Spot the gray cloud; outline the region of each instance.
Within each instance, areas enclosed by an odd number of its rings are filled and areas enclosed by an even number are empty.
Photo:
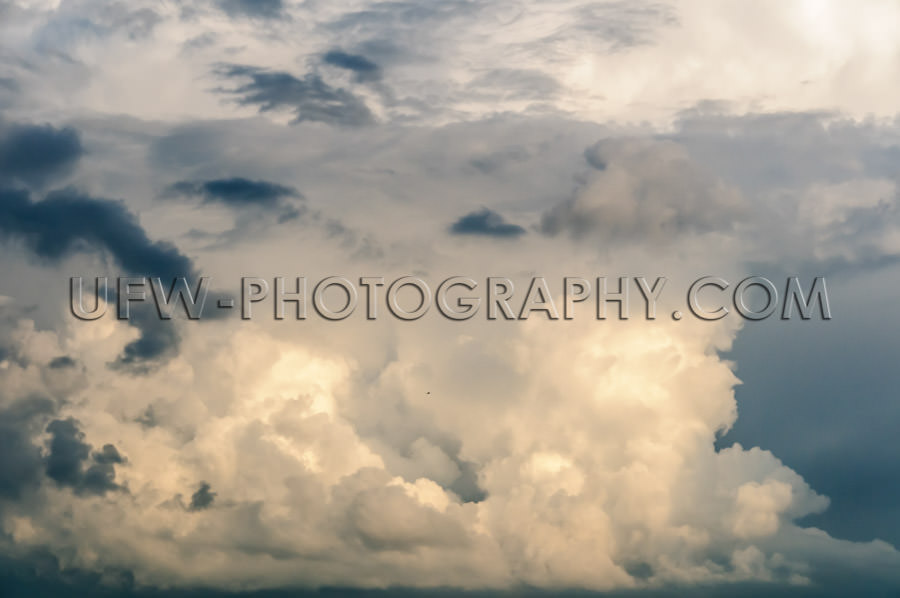
[[[487,208],[464,215],[450,227],[452,233],[460,235],[475,235],[508,238],[520,236],[526,232],[522,226],[509,223],[499,214]]]
[[[79,422],[73,418],[53,420],[47,427],[47,431],[51,436],[48,455],[45,459],[45,474],[59,485],[69,487],[79,493],[104,494],[109,491],[122,490],[115,482],[115,466],[124,463],[124,459],[113,445],[107,444],[98,452],[91,453],[91,446],[84,442],[84,435],[79,428]]]
[[[84,152],[80,136],[76,130],[70,127],[58,128],[49,125],[5,124],[0,120],[0,183],[5,179],[39,186],[71,171]]]
[[[32,436],[37,431],[36,424],[40,417],[49,415],[55,411],[56,406],[50,399],[43,397],[32,397],[17,400],[4,409],[0,409],[0,485],[0,498],[14,499],[19,497],[26,488],[35,487],[39,484],[42,475],[43,461],[40,448],[32,443]]]
[[[48,367],[52,369],[59,369],[75,367],[77,362],[72,358],[68,356],[59,356],[52,359],[49,363]]]
[[[540,227],[546,234],[553,235],[564,233],[577,238],[587,237],[623,242],[669,243],[683,235],[732,230],[735,224],[745,216],[746,209],[738,192],[697,165],[684,148],[672,142],[643,139],[607,139],[586,150],[585,157],[591,167],[573,196],[559,203],[544,213]]]
[[[220,0],[219,5],[225,12],[231,16],[272,19],[271,18],[283,17],[284,4],[282,0]]]
[[[287,109],[295,114],[294,122],[314,121],[337,125],[353,127],[371,124],[376,120],[363,100],[348,90],[333,87],[324,81],[319,75],[311,73],[299,78],[283,71],[271,71],[257,67],[237,65],[222,65],[216,71],[219,76],[229,79],[249,79],[249,81],[235,88],[221,91],[237,97],[237,102],[242,105],[256,105],[262,113],[278,109]]]
[[[456,17],[477,15],[484,7],[483,3],[466,0],[451,0],[439,3],[423,3],[400,0],[372,3],[360,10],[356,10],[342,14],[329,24],[329,28],[340,31],[353,30],[358,38],[369,39],[376,36],[381,39],[392,40],[407,38],[411,34],[427,35],[428,25],[438,25],[452,21]]]
[[[59,262],[74,253],[87,250],[107,252],[127,273],[142,276],[156,276],[170,280],[176,277],[194,277],[195,271],[192,261],[171,244],[150,240],[136,219],[123,202],[91,197],[72,188],[51,192],[43,201],[33,202],[26,191],[0,188],[0,237],[22,239],[35,254],[52,262]],[[125,347],[118,363],[124,367],[141,366],[172,354],[178,345],[178,334],[171,322],[161,322],[150,305],[137,304],[128,322],[141,330],[142,336]]]
[[[863,176],[900,177],[900,168],[897,161],[900,144],[897,130],[892,127],[881,127],[846,119],[829,112],[733,114],[715,105],[702,104],[683,113],[675,131],[665,136],[686,148],[695,160],[745,190],[759,191],[804,186],[814,183],[837,183]]]
[[[188,510],[193,511],[198,511],[207,509],[212,506],[217,493],[211,491],[211,486],[206,482],[201,482],[200,486],[197,491],[192,494],[190,502],[188,506]]]
[[[194,271],[191,261],[170,244],[151,241],[135,217],[125,206],[124,202],[92,197],[73,188],[50,192],[41,202],[33,202],[26,191],[0,188],[0,234],[23,238],[33,252],[44,258],[57,261],[85,247],[107,251],[129,273],[170,278],[191,275]]]
[[[252,180],[240,177],[202,181],[180,181],[170,186],[163,195],[163,200],[178,197],[199,198],[204,204],[217,203],[227,206],[236,212],[236,221],[233,228],[223,233],[209,234],[199,230],[194,233],[199,238],[212,237],[217,244],[235,243],[250,238],[255,230],[259,230],[265,216],[274,215],[277,223],[281,224],[296,220],[308,212],[306,205],[298,202],[306,198],[295,188],[261,180]]]
[[[337,49],[331,50],[324,54],[323,59],[323,63],[353,72],[357,81],[363,82],[368,81],[376,81],[380,79],[382,75],[381,70],[378,65],[362,55],[347,53]]]
[[[577,29],[598,37],[608,43],[610,51],[621,51],[637,46],[653,43],[656,31],[662,27],[676,25],[678,21],[676,9],[665,3],[638,1],[640,2],[615,1],[611,2],[590,3],[577,9]],[[561,32],[560,37],[566,34]]]
[[[900,254],[893,240],[900,229],[897,195],[900,182],[900,130],[895,126],[876,126],[871,123],[848,120],[831,113],[729,114],[717,105],[702,104],[684,113],[675,131],[662,137],[677,143],[688,152],[693,161],[739,189],[752,209],[744,242],[753,252],[755,261],[775,260],[805,266],[815,263],[831,271],[841,267],[875,267],[896,260]]]
[[[537,70],[506,68],[497,68],[489,71],[474,80],[467,86],[470,97],[489,99],[494,98],[512,99],[534,101],[543,101],[551,99],[563,89],[559,82],[552,76]]]
[[[203,182],[181,181],[170,186],[167,195],[183,195],[199,197],[205,202],[217,202],[237,209],[257,207],[270,210],[285,207],[284,199],[293,198],[302,198],[301,194],[294,188],[270,182],[257,180],[251,180],[240,177],[208,180]],[[292,213],[296,215],[296,209]]]

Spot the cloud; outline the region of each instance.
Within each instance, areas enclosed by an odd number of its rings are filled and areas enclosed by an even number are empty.
[[[348,514],[355,531],[366,546],[375,551],[395,551],[406,552],[431,547],[467,547],[469,543],[465,529],[453,519],[443,516],[436,509],[423,505],[399,486],[389,486],[382,488],[367,489],[361,492],[354,498]]]
[[[548,101],[562,91],[562,85],[552,76],[537,70],[505,68],[498,68],[490,70],[469,84],[470,96],[501,100]]]
[[[197,491],[192,494],[190,502],[188,506],[188,510],[193,511],[198,511],[207,509],[212,506],[213,503],[217,494],[215,492],[211,492],[211,486],[205,482],[201,482],[200,486]]]
[[[895,165],[898,143],[896,126],[878,127],[869,123],[853,121],[832,113],[771,113],[734,115],[719,107],[701,105],[683,115],[674,131],[664,136],[686,150],[694,162],[717,174],[720,179],[738,188],[751,210],[745,214],[743,244],[754,261],[778,261],[806,268],[817,262],[819,268],[873,267],[898,259],[900,248],[894,240],[900,232],[900,219],[895,200],[900,182]]]
[[[663,3],[647,2],[615,2],[595,3],[580,6],[575,10],[578,16],[577,27],[584,32],[588,32],[606,41],[613,52],[622,51],[635,46],[655,43],[655,35],[660,28],[677,25],[679,21],[677,8]]]
[[[706,233],[726,233],[732,231],[748,212],[739,192],[705,171],[693,161],[685,149],[674,142],[642,139],[608,139],[598,143],[585,151],[585,158],[591,168],[572,197],[559,203],[544,213],[541,224],[542,231],[550,235],[566,234],[573,237],[614,242],[666,244],[686,235],[700,235]]]
[[[0,464],[0,499],[18,499],[25,490],[33,492],[39,487],[45,476],[59,485],[71,488],[78,493],[99,494],[121,489],[115,482],[115,465],[124,464],[125,460],[111,444],[104,445],[100,451],[91,453],[91,446],[84,442],[84,435],[79,429],[79,422],[71,418],[51,420],[45,431],[50,434],[50,442],[46,456],[34,441],[41,424],[58,411],[60,405],[45,397],[25,397],[0,410],[0,428],[3,432],[2,439],[4,457]],[[0,504],[0,515],[3,510]]]
[[[52,413],[55,409],[55,405],[50,399],[43,397],[21,398],[0,410],[0,443],[3,457],[0,461],[0,498],[17,499],[26,488],[36,487],[40,482],[43,462],[40,448],[32,443],[31,437],[35,432],[35,420],[40,416]]]
[[[537,587],[621,588],[650,585],[818,579],[823,550],[840,558],[858,548],[889,564],[899,558],[888,546],[863,544],[846,548],[822,534],[812,550],[795,548],[809,535],[792,521],[823,509],[827,502],[769,452],[735,446],[715,451],[712,440],[734,422],[733,371],[717,354],[734,334],[704,322],[632,322],[562,328],[555,322],[464,335],[447,344],[440,320],[390,333],[396,338],[361,337],[307,321],[303,337],[222,320],[206,330],[186,329],[183,350],[168,369],[137,376],[104,369],[101,351],[114,352],[125,337],[115,322],[101,339],[77,323],[19,344],[21,357],[0,371],[0,381],[14,397],[42,390],[44,382],[32,364],[49,364],[60,352],[60,341],[85,360],[87,385],[51,417],[47,461],[49,488],[26,481],[41,499],[7,505],[16,522],[27,516],[30,528],[8,524],[7,532],[58,554],[75,554],[78,565],[92,571],[91,553],[109,570],[131,571],[137,585],[211,586],[223,589],[296,586],[426,586],[455,584],[462,570],[470,587],[505,588],[522,582]],[[483,496],[473,503],[453,490],[466,462]],[[186,508],[165,506],[188,480],[202,479]],[[93,450],[86,439],[115,434],[117,449]],[[184,546],[216,546],[214,565],[202,550],[177,551]],[[79,521],[80,534],[70,534],[63,512]],[[495,251],[492,268],[517,260]],[[153,405],[153,427],[136,422]],[[121,534],[102,533],[111,517]],[[213,488],[229,501],[213,500]],[[56,486],[73,492],[54,495]]]
[[[506,238],[519,236],[525,233],[525,229],[520,226],[506,222],[501,215],[487,208],[464,215],[450,227],[452,233],[460,235],[479,235]]]
[[[76,130],[70,127],[58,128],[48,125],[5,124],[0,120],[0,183],[5,179],[39,186],[70,172],[84,153],[80,136]]]
[[[279,205],[283,199],[294,197],[298,198],[302,197],[296,189],[289,187],[265,181],[256,181],[238,177],[223,179],[215,179],[202,182],[181,181],[170,186],[169,191],[173,193],[202,197],[205,202],[219,202],[234,208],[258,206],[268,210]]]
[[[322,61],[326,64],[353,72],[357,81],[375,81],[380,79],[382,75],[379,66],[364,56],[356,54],[347,53],[340,50],[331,50],[324,54]]]
[[[77,362],[72,358],[68,356],[61,356],[53,358],[48,366],[52,369],[59,369],[66,368],[75,367]]]
[[[79,422],[71,417],[63,420],[53,420],[47,427],[47,431],[50,435],[49,453],[45,459],[46,475],[60,485],[69,487],[79,493],[88,493],[101,495],[107,492],[122,489],[115,482],[115,465],[125,463],[124,459],[113,445],[107,444],[98,452],[91,453],[91,446],[84,442],[84,435],[79,428]]]
[[[6,236],[22,238],[35,254],[50,260],[59,260],[86,247],[95,250],[105,250],[127,273],[162,277],[189,276],[195,272],[191,261],[170,244],[151,241],[132,213],[119,201],[91,197],[73,188],[50,192],[43,201],[33,202],[26,191],[5,189],[0,191],[0,232]]]
[[[237,102],[242,105],[257,105],[261,113],[283,108],[290,110],[295,114],[294,123],[313,121],[349,127],[363,126],[374,123],[374,116],[361,98],[342,88],[335,88],[324,81],[319,75],[311,73],[300,79],[284,71],[270,71],[256,67],[236,65],[223,65],[215,71],[221,77],[229,79],[249,79],[249,81],[233,89],[226,89],[221,92],[237,96]]]
[[[311,327],[309,343],[284,340],[223,321],[215,335],[229,340],[213,349],[203,334],[190,334],[184,341],[206,351],[183,351],[177,368],[138,376],[92,371],[87,389],[48,424],[47,475],[55,485],[74,491],[65,501],[85,532],[70,536],[56,509],[22,503],[13,506],[52,551],[89,546],[109,570],[131,570],[138,585],[178,580],[178,585],[246,588],[247,579],[264,580],[262,586],[355,584],[431,586],[453,583],[462,569],[474,587],[507,587],[510,583],[602,589],[673,580],[701,582],[771,579],[787,583],[791,576],[810,576],[808,554],[790,549],[804,533],[791,520],[822,509],[826,501],[768,452],[736,446],[716,452],[711,446],[715,432],[733,421],[732,372],[715,354],[703,355],[713,329],[685,322],[572,328],[559,333],[552,323],[448,347],[432,329],[402,336],[395,359],[375,370],[347,364],[344,352],[320,352]],[[464,502],[445,486],[454,478],[442,442],[413,440],[405,463],[380,458],[379,442],[399,442],[403,434],[457,439],[459,458],[471,462],[485,495],[480,502]],[[85,439],[86,430],[117,429],[126,448],[94,451]],[[186,509],[168,509],[162,497],[174,495],[186,476],[203,476]],[[216,546],[218,564],[205,572],[204,550],[158,561],[149,557],[183,546]],[[152,429],[132,420],[159,394],[172,400]],[[48,338],[26,350],[27,362],[59,350]],[[28,370],[15,364],[0,373],[8,388]],[[124,534],[110,538],[96,527],[111,516]],[[72,349],[86,356],[95,340],[82,335]],[[692,362],[656,359],[671,352],[692,356]],[[38,486],[44,500],[59,505],[63,499]],[[497,351],[511,341],[519,348],[512,356]],[[213,488],[229,496],[228,504],[215,502]],[[525,379],[516,380],[518,364],[528,364]],[[826,536],[818,545],[840,552]],[[490,389],[506,387],[512,394],[495,396]],[[219,365],[226,358],[234,364],[225,372]],[[571,375],[563,381],[555,374],[563,368]],[[90,500],[104,494],[102,507]]]
[[[226,13],[232,16],[262,18],[269,19],[283,17],[284,4],[282,0],[221,0],[219,4]]]
[[[896,529],[889,447],[896,427],[890,405],[892,344],[872,340],[894,332],[886,319],[867,329],[848,326],[810,336],[801,360],[782,360],[784,337],[759,332],[755,381],[744,374],[753,356],[727,354],[738,324],[669,320],[671,310],[685,307],[681,280],[707,273],[764,273],[798,263],[827,270],[843,259],[842,287],[865,269],[883,275],[867,292],[885,304],[834,301],[835,312],[890,313],[898,276],[881,268],[898,254],[896,80],[895,8],[830,6],[815,15],[767,4],[752,14],[724,4],[501,2],[207,3],[201,7],[136,0],[119,9],[77,0],[50,11],[35,3],[0,7],[0,61],[18,84],[10,109],[36,123],[50,115],[75,123],[92,156],[73,175],[78,201],[22,192],[68,175],[70,166],[49,166],[30,178],[4,173],[0,229],[15,242],[0,262],[16,283],[3,288],[0,349],[0,561],[48,580],[77,579],[75,588],[50,586],[47,595],[79,594],[85,584],[102,593],[205,593],[270,588],[277,595],[313,588],[447,587],[446,595],[473,589],[550,588],[543,593],[611,590],[631,595],[844,595],[899,588],[897,550],[873,539]],[[239,263],[263,270],[260,275],[415,273],[425,277],[515,275],[665,274],[673,297],[654,322],[592,322],[593,302],[581,304],[578,322],[445,322],[433,312],[412,326],[360,318],[341,323],[218,320],[202,326],[162,326],[152,311],[135,312],[140,332],[115,319],[75,322],[52,292],[60,272],[35,267],[33,253],[56,265],[86,253],[162,272],[187,268],[228,278]],[[754,409],[768,436],[721,436]],[[298,226],[266,227],[283,209],[302,204],[310,210]],[[505,243],[458,243],[452,227],[460,234],[516,237],[515,253]],[[851,478],[884,501],[847,501]],[[187,201],[152,201],[174,180]],[[225,60],[255,67],[222,66],[210,94],[209,65]],[[113,359],[139,366],[156,354],[158,368],[108,368]],[[771,410],[780,406],[792,426],[775,430]],[[757,395],[734,395],[738,371]],[[805,416],[785,407],[808,401],[818,407]],[[830,515],[821,491],[846,506]],[[697,101],[721,97],[722,114]],[[851,388],[853,417],[839,408]],[[544,235],[521,234],[537,218]],[[832,30],[841,30],[849,43],[833,44]],[[302,189],[308,201],[281,191]],[[297,126],[280,126],[283,111]]]
[[[216,179],[199,182],[195,181],[181,181],[170,185],[163,195],[163,199],[170,199],[177,196],[186,196],[192,198],[200,198],[204,204],[218,203],[228,207],[236,212],[236,220],[233,228],[225,232],[210,235],[198,229],[197,236],[213,236],[218,244],[237,243],[252,237],[255,231],[260,231],[264,215],[275,214],[277,224],[295,221],[308,211],[305,204],[298,204],[298,201],[305,201],[305,197],[294,188],[266,181],[233,177],[224,179]]]
[[[454,584],[462,569],[474,587],[616,587],[734,583],[767,579],[778,589],[796,583],[818,584],[831,559],[852,559],[868,550],[873,562],[894,562],[892,548],[873,542],[846,544],[796,523],[824,508],[826,500],[769,452],[739,447],[712,449],[714,440],[734,421],[732,366],[717,355],[735,331],[656,321],[651,328],[598,329],[486,328],[473,322],[463,330],[428,326],[371,328],[363,337],[356,326],[321,328],[305,320],[302,333],[257,322],[184,334],[185,348],[164,371],[138,376],[99,372],[96,354],[124,345],[121,330],[95,343],[69,329],[74,344],[47,351],[44,363],[60,355],[77,355],[93,381],[82,406],[70,406],[58,418],[76,417],[90,438],[108,428],[131,465],[116,470],[115,483],[128,486],[132,494],[107,492],[108,512],[135,534],[136,556],[123,556],[89,530],[80,543],[45,531],[59,525],[51,510],[27,513],[55,551],[100,551],[102,562],[134,572],[139,584],[204,585],[214,576],[219,587],[236,588],[263,577],[273,589],[299,583],[377,585]],[[248,147],[260,147],[248,171],[290,174],[260,177],[314,189],[310,197],[330,197],[329,208],[393,242],[386,260],[367,263],[410,271],[515,270],[523,265],[546,273],[566,269],[632,271],[646,258],[665,274],[732,263],[727,244],[745,233],[724,227],[717,233],[725,240],[710,258],[708,242],[693,248],[689,241],[703,230],[688,223],[667,241],[678,250],[664,253],[624,236],[608,262],[598,262],[596,245],[575,234],[520,236],[515,257],[482,246],[470,252],[463,243],[447,257],[433,241],[408,237],[438,235],[467,208],[450,200],[462,195],[491,197],[493,210],[519,199],[518,213],[541,213],[551,192],[583,186],[620,168],[635,179],[643,167],[655,188],[690,189],[679,177],[734,184],[676,142],[646,135],[638,145],[648,147],[645,158],[631,162],[628,150],[584,152],[584,137],[603,137],[610,148],[625,141],[578,123],[516,123],[500,119],[437,130],[322,132],[314,149],[296,144],[297,130],[253,121],[205,124],[216,129],[210,152],[227,173]],[[159,506],[199,479],[229,499],[203,511]],[[160,562],[156,556],[185,546],[213,546],[229,566],[226,578],[200,554],[183,563]],[[276,273],[296,267],[295,256],[281,256],[285,237],[260,238],[252,249]],[[290,237],[299,252],[313,252],[329,267],[363,269],[363,263],[334,257],[328,240]],[[441,213],[427,233],[406,228],[395,216],[421,209],[420,198],[435,199],[426,209]],[[205,266],[220,268],[239,253],[226,247],[202,253]],[[486,174],[471,165],[472,156],[504,156],[518,148]],[[82,493],[71,508],[87,517],[93,495]],[[836,208],[863,190],[864,185],[825,203]],[[410,526],[396,513],[407,513],[415,524]],[[102,527],[98,515],[85,529]],[[347,133],[359,141],[346,147]]]
[[[191,260],[182,254],[171,244],[150,240],[144,230],[123,202],[91,197],[72,188],[50,192],[43,201],[33,202],[25,190],[0,189],[0,236],[22,240],[33,253],[52,262],[58,262],[76,253],[86,251],[107,252],[126,273],[139,276],[158,277],[169,280],[179,277],[194,278],[195,270]],[[170,355],[178,346],[178,334],[170,322],[160,322],[152,306],[139,304],[131,315],[129,322],[141,330],[142,336],[127,345],[117,363],[125,367],[142,366]]]

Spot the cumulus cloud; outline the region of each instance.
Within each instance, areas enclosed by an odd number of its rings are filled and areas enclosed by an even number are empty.
[[[6,366],[10,389],[34,364],[84,377],[88,384],[72,402],[40,421],[17,446],[38,448],[50,422],[75,418],[84,437],[73,446],[111,442],[129,462],[97,480],[128,488],[129,493],[105,491],[103,512],[91,515],[97,493],[78,489],[95,458],[81,447],[73,480],[59,497],[24,449],[23,466],[8,479],[56,504],[69,504],[97,530],[102,516],[121,520],[131,550],[123,552],[97,533],[67,538],[54,510],[6,506],[17,543],[75,556],[72,565],[91,570],[93,553],[109,568],[132,571],[137,584],[211,585],[223,588],[297,585],[420,586],[458,585],[462,571],[469,586],[502,588],[524,582],[538,587],[637,588],[670,584],[763,581],[791,584],[817,583],[832,561],[868,554],[878,562],[896,563],[896,551],[882,543],[847,544],[799,526],[796,521],[827,508],[827,501],[769,451],[734,446],[716,451],[713,442],[736,421],[732,366],[717,355],[729,347],[735,328],[686,322],[622,323],[560,328],[549,322],[503,330],[475,324],[462,330],[425,323],[400,330],[372,328],[362,340],[356,328],[322,327],[307,321],[302,334],[255,323],[213,323],[211,328],[186,330],[183,351],[159,371],[136,376],[104,368],[105,361],[129,342],[126,325],[110,322],[93,334],[71,323]],[[705,247],[689,243],[696,235],[735,233],[728,218],[700,213],[715,207],[729,213],[739,192],[695,163],[686,149],[672,141],[607,138],[599,144],[571,151],[577,196],[592,185],[624,191],[614,197],[625,212],[641,210],[640,201],[676,211],[668,222],[681,224],[662,237],[635,218],[616,221],[629,232],[613,250],[620,268],[641,262],[627,253],[647,242],[664,242],[708,265]],[[404,269],[513,271],[524,263],[551,273],[563,261],[575,270],[595,268],[596,250],[585,241],[595,234],[623,234],[610,224],[581,215],[594,229],[520,236],[517,255],[482,248],[455,250],[453,255],[393,250],[384,262]],[[486,155],[501,155],[510,145],[504,138],[486,147],[470,140],[478,125],[438,136],[413,137],[394,149],[401,165],[413,154],[427,166],[396,183],[435,190],[445,173],[469,172],[473,145]],[[506,168],[533,169],[533,161],[554,153],[525,138],[515,145],[525,148]],[[256,248],[275,270],[297,265],[278,253],[280,238],[260,239]],[[327,251],[334,242],[315,237],[293,241],[338,267],[353,265]],[[227,574],[201,549],[175,560],[158,557],[188,547],[213,547],[229,565]],[[445,229],[460,212],[453,204],[423,237]],[[272,156],[284,155],[277,144],[291,144],[292,129],[272,137]],[[78,356],[79,367],[52,368],[50,364],[61,355]],[[669,187],[689,201],[671,206],[661,189]],[[403,225],[379,229],[388,238],[403,239]],[[316,190],[330,176],[302,177]],[[219,130],[219,145],[243,132]],[[723,249],[717,257],[723,265],[735,258]],[[357,157],[330,166],[343,172]],[[576,243],[547,249],[571,235]],[[44,393],[46,373],[32,383]],[[493,185],[480,170],[473,181]],[[597,201],[602,214],[618,206]],[[171,500],[191,488],[190,500]],[[377,173],[388,186],[394,173]],[[409,210],[401,201],[389,215]],[[536,202],[536,216],[548,210]]]
[[[14,501],[4,506],[5,526],[16,542],[53,551],[75,550],[70,566],[91,568],[87,548],[109,568],[131,571],[138,584],[182,583],[226,588],[348,584],[430,586],[460,583],[460,571],[470,587],[504,587],[511,583],[605,589],[667,583],[763,580],[800,583],[822,567],[822,558],[790,549],[808,535],[792,521],[825,508],[828,502],[767,451],[736,446],[715,452],[712,439],[734,421],[733,374],[728,364],[704,350],[710,345],[726,348],[730,334],[698,322],[557,329],[551,322],[447,347],[427,330],[397,340],[397,358],[372,375],[347,361],[346,347],[333,353],[222,322],[233,340],[214,349],[201,333],[186,338],[189,348],[171,369],[135,378],[102,368],[102,360],[89,358],[88,386],[57,411],[36,410],[50,420],[45,484],[41,482],[38,428],[24,435],[20,468],[6,476],[57,505],[68,504],[86,532],[71,536],[58,510]],[[416,470],[392,459],[380,443],[402,437],[377,431],[405,428],[414,433],[456,439],[460,457],[473,465],[484,494],[478,502],[467,502],[450,488],[458,473],[436,444],[419,439],[410,444]],[[21,325],[13,334],[31,365],[10,364],[0,373],[8,387],[24,393],[35,369],[59,348],[53,334],[36,344]],[[171,398],[173,412],[150,429],[133,420],[159,392]],[[69,348],[89,357],[97,343],[123,342],[116,323],[99,339],[73,328]],[[184,509],[170,509],[168,500],[189,480],[204,477]],[[495,365],[479,371],[473,384],[468,356],[474,351],[494,355]],[[119,429],[122,442],[93,451],[85,438],[104,437]],[[520,377],[515,396],[491,396],[489,388]],[[229,563],[226,571],[209,560],[205,550],[180,551],[182,546],[211,547]],[[112,537],[95,532],[107,517],[115,517],[120,532]],[[840,544],[822,535],[820,548],[840,553]],[[886,546],[871,546],[888,560],[900,558]],[[189,378],[213,383],[202,394]],[[458,407],[478,405],[475,420]],[[371,405],[389,406],[372,420]],[[130,388],[137,401],[120,394],[119,388]],[[439,401],[422,392],[425,380]],[[518,348],[506,354],[496,351],[511,344]],[[102,506],[92,499],[105,493]],[[72,491],[57,496],[54,487]]]

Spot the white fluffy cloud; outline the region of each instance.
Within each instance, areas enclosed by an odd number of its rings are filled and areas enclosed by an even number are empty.
[[[233,322],[191,332],[180,357],[140,379],[104,367],[130,332],[123,324],[74,325],[62,337],[21,325],[11,334],[16,358],[4,361],[4,386],[18,397],[50,392],[50,360],[61,354],[75,355],[81,384],[70,388],[55,418],[75,417],[93,446],[111,442],[128,461],[114,468],[121,491],[79,496],[49,482],[34,489],[31,500],[3,507],[4,528],[11,532],[7,551],[49,546],[67,567],[129,569],[142,584],[182,583],[229,587],[296,585],[452,585],[502,587],[512,583],[602,589],[668,582],[787,578],[807,571],[806,554],[781,555],[776,546],[801,532],[790,521],[828,504],[768,452],[735,447],[716,453],[711,440],[734,420],[733,372],[709,347],[725,348],[732,333],[698,323],[532,323],[500,335],[454,331],[448,323],[440,335],[398,332],[394,343],[356,341],[338,351],[323,351],[296,338],[288,342]],[[465,503],[452,489],[461,461],[474,467],[484,500]],[[356,352],[394,352],[396,357],[374,372],[362,370]],[[207,509],[192,510],[185,507],[203,480],[216,495]]]

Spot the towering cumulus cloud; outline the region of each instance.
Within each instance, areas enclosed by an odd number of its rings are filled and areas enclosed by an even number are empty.
[[[900,413],[889,397],[899,334],[892,312],[900,257],[899,170],[897,6],[872,0],[867,6],[761,3],[751,11],[728,4],[588,2],[248,2],[18,2],[0,2],[0,584],[4,596],[287,596],[351,592],[366,595],[625,593],[636,596],[893,595],[900,586],[900,535],[893,444]],[[151,288],[121,321],[111,292],[107,315],[88,322],[70,312],[69,278],[211,278],[211,291],[200,320],[160,317]],[[737,283],[752,275],[771,277],[781,307],[787,276],[798,276],[807,295],[815,277],[827,279],[834,319],[743,321],[734,302]],[[695,318],[686,300],[691,282],[708,275],[728,279],[728,289],[707,288],[699,300],[730,310],[721,320]],[[406,275],[433,282],[420,319],[393,318],[390,300],[409,310],[417,291],[389,287]],[[356,282],[359,296],[323,293],[328,310],[312,299],[315,284],[331,276]],[[241,317],[242,276],[268,282],[268,294]],[[667,278],[651,310],[637,277]],[[501,280],[512,316],[489,317],[498,291],[488,280]],[[460,320],[441,316],[450,308],[478,304],[479,316]],[[275,300],[293,297],[299,276],[308,282],[308,305]],[[452,276],[479,282],[437,293],[438,283]],[[354,312],[342,321],[325,317],[344,299]],[[565,277],[584,280],[575,302]]]

